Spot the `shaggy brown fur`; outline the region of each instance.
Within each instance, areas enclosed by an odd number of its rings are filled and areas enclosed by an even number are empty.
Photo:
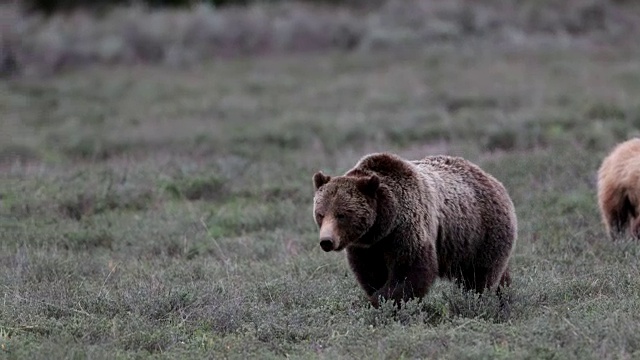
[[[640,139],[636,138],[619,144],[604,160],[598,172],[598,202],[603,221],[611,239],[615,240],[625,235],[628,230],[633,237],[640,240]]]
[[[338,251],[346,249],[349,264],[373,305],[377,307],[380,299],[392,299],[398,304],[414,297],[423,298],[437,277],[454,279],[465,288],[482,293],[485,289],[510,284],[507,264],[516,241],[517,223],[514,207],[506,190],[500,182],[473,164],[459,157],[435,156],[416,161],[407,161],[393,154],[379,153],[366,156],[343,176],[331,177],[318,172],[313,177],[315,187],[314,206],[315,220],[320,230],[320,245],[324,251]]]

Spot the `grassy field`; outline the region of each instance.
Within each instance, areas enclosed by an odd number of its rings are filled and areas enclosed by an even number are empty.
[[[609,242],[600,221],[595,198],[595,175],[601,159],[614,144],[640,132],[640,55],[614,48],[517,49],[479,44],[390,54],[321,55],[225,61],[182,72],[150,67],[95,67],[40,80],[16,79],[0,83],[0,359],[93,358],[258,358],[397,359],[401,358],[624,359],[640,357],[640,244],[632,241]],[[371,309],[341,254],[321,252],[311,212],[313,192],[311,177],[317,169],[333,175],[347,171],[363,154],[384,150],[414,159],[440,153],[466,156],[500,179],[510,191],[519,216],[519,238],[511,264],[513,284],[507,292],[508,306],[501,309],[495,296],[477,297],[439,280],[422,303],[410,303],[399,312],[388,306]]]

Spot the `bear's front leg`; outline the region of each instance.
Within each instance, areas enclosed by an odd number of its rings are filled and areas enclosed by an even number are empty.
[[[374,293],[382,288],[388,280],[388,271],[383,254],[379,249],[373,248],[354,248],[347,248],[347,256],[349,264],[356,277],[360,285],[366,293],[370,298]]]
[[[409,300],[415,297],[414,285],[404,280],[399,282],[390,280],[390,282],[382,288],[370,296],[370,301],[375,308],[378,308],[381,301],[393,300],[395,306],[400,307],[401,303]]]
[[[395,261],[390,264],[389,278],[383,287],[369,297],[374,307],[378,307],[380,299],[389,300],[393,300],[396,306],[400,306],[401,302],[405,302],[411,299],[424,297],[435,280],[438,274],[437,261],[433,250],[425,249],[417,253],[421,256],[417,256],[413,259],[404,259],[400,257],[394,257]]]

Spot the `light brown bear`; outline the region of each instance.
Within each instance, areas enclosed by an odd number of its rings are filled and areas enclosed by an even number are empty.
[[[603,161],[598,171],[598,202],[603,221],[611,239],[615,240],[624,236],[628,230],[635,239],[640,239],[640,139],[636,138],[619,144],[613,150]]]
[[[508,262],[516,241],[517,221],[513,204],[504,186],[493,177],[463,158],[446,156],[432,156],[416,161],[408,161],[396,155],[385,153],[376,153],[365,156],[343,176],[331,177],[318,172],[313,176],[315,191],[313,212],[319,231],[321,248],[326,252],[346,250],[348,261],[353,272],[373,305],[377,307],[380,299],[391,300],[397,305],[412,298],[423,298],[437,277],[451,278],[464,287],[481,293],[486,289],[510,284]]]

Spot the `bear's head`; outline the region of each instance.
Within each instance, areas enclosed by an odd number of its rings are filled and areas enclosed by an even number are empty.
[[[377,194],[380,188],[380,180],[377,175],[359,176],[340,176],[333,178],[318,171],[313,177],[315,190],[313,210],[315,221],[319,228],[320,246],[325,251],[340,251],[351,245],[367,245],[357,243],[376,222],[377,214]]]

